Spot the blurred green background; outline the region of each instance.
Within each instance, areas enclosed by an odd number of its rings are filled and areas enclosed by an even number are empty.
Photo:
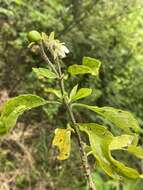
[[[80,64],[83,56],[89,56],[99,59],[102,63],[102,67],[100,71],[99,77],[96,78],[85,75],[79,78],[75,77],[65,86],[70,91],[75,84],[79,83],[79,86],[90,87],[94,89],[91,97],[85,99],[86,103],[101,106],[111,106],[131,111],[138,120],[142,128],[143,126],[142,120],[143,116],[143,0],[39,0],[0,0],[0,106],[9,98],[24,93],[34,93],[50,99],[55,97],[46,94],[44,89],[48,86],[52,87],[57,85],[57,83],[51,84],[43,80],[36,80],[36,76],[32,72],[32,67],[44,67],[45,63],[37,53],[28,49],[27,32],[31,30],[36,30],[48,34],[55,30],[56,37],[66,44],[71,53],[64,59],[64,69],[73,63]],[[64,115],[65,110],[60,107],[52,105],[37,109],[24,114],[20,119],[13,133],[6,138],[0,141],[0,190],[86,190],[86,184],[83,175],[78,151],[76,141],[73,141],[72,148],[72,154],[68,160],[62,162],[55,160],[55,150],[51,148],[51,141],[53,137],[53,132],[56,127],[63,127],[67,124],[67,119]],[[113,180],[105,175],[94,163],[93,158],[90,158],[93,173],[93,177],[97,184],[97,190],[120,190],[119,182]],[[128,164],[137,167],[139,171],[143,173],[143,162],[118,151],[117,155],[119,159],[125,159]],[[79,121],[101,121],[100,117],[96,116],[85,110],[81,110],[75,115]],[[123,183],[123,190],[143,190],[143,180],[131,181],[125,180]],[[143,140],[141,135],[140,140],[140,145],[143,145]],[[115,131],[116,129],[110,129]]]

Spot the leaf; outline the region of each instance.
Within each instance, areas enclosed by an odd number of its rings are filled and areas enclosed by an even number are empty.
[[[85,124],[78,124],[80,128],[80,130],[84,131],[88,134],[91,147],[92,148],[93,154],[98,161],[102,169],[109,175],[113,177],[117,177],[115,174],[115,173],[121,176],[128,178],[135,179],[140,178],[140,174],[134,169],[126,166],[122,163],[116,160],[112,157],[110,149],[110,145],[114,143],[116,138],[117,141],[117,138],[113,136],[111,132],[108,131],[106,127],[96,124],[92,123],[92,124],[87,123]],[[121,148],[118,143],[118,148]],[[122,137],[121,137],[122,139],[124,138]],[[119,140],[119,137],[118,138]]]
[[[90,95],[91,95],[92,91],[92,89],[88,88],[82,88],[78,90],[77,93],[73,96],[71,100],[74,101],[81,99]]]
[[[101,146],[101,139],[105,137],[106,133],[110,136],[111,135],[112,137],[112,135],[107,129],[107,128],[98,124],[92,123],[88,123],[84,124],[78,123],[77,125],[79,126],[80,130],[86,132],[88,134],[91,148],[92,149],[92,153],[98,162],[100,167],[110,176],[114,178],[117,178],[117,176],[113,169],[113,168],[109,161],[106,159],[104,157]]]
[[[48,78],[53,79],[57,78],[56,74],[51,71],[47,69],[41,68],[32,68],[33,70],[37,75],[38,76],[40,76]]]
[[[96,172],[95,174],[95,172],[92,174],[93,182],[96,182],[96,188],[99,190],[105,190],[104,185],[105,182],[104,182],[102,178],[99,174],[99,173]]]
[[[137,157],[143,159],[143,149],[139,146],[130,145],[127,150],[128,150],[128,152],[133,154]]]
[[[59,155],[57,157],[58,160],[64,160],[68,158],[70,154],[71,146],[70,135],[71,137],[71,130],[67,129],[64,129],[58,128],[55,130],[55,134],[52,144],[53,146],[57,146],[59,150]]]
[[[109,149],[111,150],[122,149],[120,148],[126,147],[132,144],[133,140],[134,140],[134,136],[130,135],[123,135],[115,137],[114,138],[110,144]]]
[[[117,127],[121,129],[126,132],[126,133],[131,134],[134,132],[138,133],[140,130],[140,128],[137,121],[130,112],[121,110],[120,109],[116,109],[111,107],[102,107],[100,108],[96,106],[91,106],[83,104],[76,104],[79,106],[85,107],[99,114],[103,117],[110,121]]]
[[[91,69],[88,67],[87,66],[74,64],[74,65],[68,67],[68,72],[72,75],[84,74],[88,74],[91,73]]]
[[[109,140],[108,138],[108,140],[105,138],[104,137],[102,144],[102,150],[106,159],[112,163],[114,170],[121,176],[131,179],[136,179],[140,178],[140,175],[137,170],[134,169],[126,166],[122,163],[118,161],[113,158],[109,149],[110,144],[112,140],[111,139]]]
[[[17,120],[19,115],[20,115],[25,111],[39,106],[43,105],[47,103],[47,101],[40,97],[35,95],[27,94],[25,95],[21,95],[17,97],[13,98],[12,98],[5,103],[3,107],[2,113],[0,119],[0,134],[4,134],[6,133],[15,126]]]
[[[49,41],[50,41],[54,40],[55,34],[54,32],[51,32],[49,36]]]
[[[86,74],[90,74],[96,76],[98,75],[100,66],[101,66],[101,63],[97,60],[93,58],[88,57],[84,57],[83,60],[82,65],[79,65],[75,64],[71,66],[69,66],[68,71],[71,75]]]
[[[72,99],[75,95],[77,91],[78,87],[78,84],[74,86],[70,93],[70,96],[69,97],[71,101]]]
[[[62,96],[61,92],[62,91],[51,88],[45,88],[44,91],[49,93],[53,93],[55,95],[59,98],[63,97]]]
[[[91,68],[92,72],[91,74],[96,76],[97,75],[99,74],[99,69],[101,65],[101,62],[98,60],[94,58],[88,57],[83,57],[83,63],[81,63],[85,66],[87,66]]]

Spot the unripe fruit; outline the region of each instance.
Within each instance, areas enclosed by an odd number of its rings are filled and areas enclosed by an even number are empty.
[[[39,32],[38,32],[34,30],[32,31],[30,31],[27,35],[27,37],[30,42],[37,42],[41,40],[42,38]]]

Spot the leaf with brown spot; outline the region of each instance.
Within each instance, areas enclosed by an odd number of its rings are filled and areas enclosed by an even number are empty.
[[[69,155],[70,155],[71,145],[70,137],[71,135],[71,130],[67,129],[64,129],[58,128],[55,130],[55,134],[52,144],[53,146],[57,146],[59,150],[59,155],[57,157],[58,160],[63,160],[68,159]]]

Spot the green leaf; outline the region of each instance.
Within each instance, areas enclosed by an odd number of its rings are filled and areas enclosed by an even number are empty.
[[[127,147],[132,144],[133,140],[134,140],[134,136],[130,135],[123,135],[115,137],[114,138],[110,144],[109,149],[112,150],[120,149],[124,147]]]
[[[78,84],[74,86],[70,93],[70,96],[69,97],[71,101],[72,99],[75,95],[77,91],[78,87]]]
[[[134,132],[138,133],[140,130],[140,128],[137,121],[130,112],[121,110],[120,109],[116,109],[111,107],[102,107],[100,108],[96,106],[91,106],[83,104],[76,104],[79,106],[86,107],[86,108],[95,112],[99,114],[106,119],[110,121],[117,127],[121,129],[126,132],[126,133],[131,134]]]
[[[83,63],[81,63],[85,66],[87,66],[92,70],[91,74],[96,76],[97,75],[99,74],[99,69],[101,65],[101,62],[98,60],[94,58],[88,57],[83,57]]]
[[[111,143],[113,139],[110,139],[110,140],[106,138],[105,137],[102,141],[102,150],[105,157],[113,166],[114,170],[121,176],[131,179],[136,179],[140,178],[140,175],[137,170],[134,169],[126,166],[122,163],[116,160],[112,157],[111,152],[109,146],[110,148],[110,143]]]
[[[71,66],[69,66],[68,71],[71,75],[86,74],[90,74],[96,76],[98,75],[100,66],[101,66],[101,63],[97,60],[93,58],[88,57],[84,57],[83,60],[83,65],[79,65],[75,64]]]
[[[96,188],[99,190],[105,190],[104,185],[105,181],[103,181],[102,177],[98,174],[100,173],[95,172],[92,174],[93,182],[97,183],[96,184]]]
[[[127,150],[128,150],[128,152],[133,154],[137,157],[143,159],[143,149],[139,146],[130,145]]]
[[[58,128],[55,130],[55,134],[52,144],[53,146],[57,146],[59,150],[59,155],[57,157],[58,160],[64,160],[68,158],[70,154],[71,146],[71,140],[70,138],[71,134],[71,130],[67,129],[64,129]]]
[[[105,126],[102,126],[98,124],[92,123],[78,123],[77,125],[79,126],[80,130],[86,132],[88,134],[91,148],[92,149],[92,153],[98,162],[100,167],[110,176],[114,178],[117,178],[117,176],[112,166],[108,160],[104,158],[104,157],[101,146],[101,139],[105,137],[106,134],[110,136],[112,136],[112,135],[107,129]]]
[[[88,67],[87,66],[74,64],[74,65],[68,67],[68,72],[72,75],[84,74],[88,74],[91,73],[91,69]]]
[[[63,97],[62,96],[61,92],[62,91],[51,88],[45,88],[44,91],[48,93],[51,93],[55,95],[59,98]]]
[[[127,177],[126,178],[136,179],[141,177],[139,173],[134,169],[126,166],[122,163],[116,160],[112,157],[110,149],[110,145],[114,146],[113,145],[117,139],[117,138],[112,135],[112,133],[108,131],[106,127],[97,124],[91,123],[93,124],[88,123],[84,124],[78,124],[78,125],[82,131],[86,132],[88,134],[90,143],[92,150],[93,154],[98,161],[102,169],[109,175],[113,177],[118,177],[115,175],[115,171],[119,176]],[[121,148],[119,145],[119,144],[116,143],[116,148]],[[123,137],[120,136],[118,139],[118,141],[120,137],[123,141]],[[120,143],[121,147],[124,143],[125,145],[125,142],[122,144]]]
[[[56,74],[51,71],[47,69],[41,68],[32,68],[33,70],[37,75],[38,76],[42,77],[40,76],[48,78],[53,79],[57,78]]]
[[[92,89],[88,88],[82,88],[78,90],[77,93],[73,96],[71,100],[74,101],[81,99],[90,95],[91,95],[92,91]]]
[[[47,101],[40,97],[35,95],[27,94],[25,95],[21,95],[17,97],[13,98],[12,98],[5,103],[3,107],[2,113],[0,119],[0,134],[4,134],[6,133],[15,126],[17,120],[19,115],[20,115],[25,111],[39,106],[43,105],[47,103]]]

